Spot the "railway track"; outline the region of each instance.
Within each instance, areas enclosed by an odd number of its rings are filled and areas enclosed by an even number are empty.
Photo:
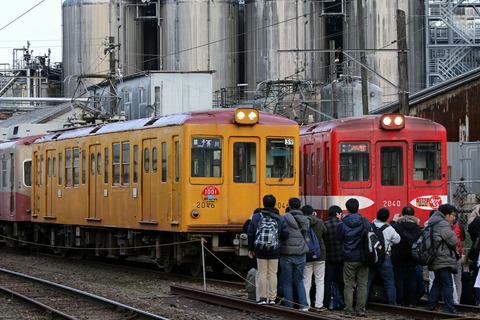
[[[347,315],[342,312],[334,312],[330,311],[318,312],[306,312],[276,305],[272,306],[259,305],[254,301],[193,288],[180,286],[171,286],[172,293],[182,295],[187,297],[230,308],[278,317],[282,317],[286,319],[322,319],[326,320],[339,319],[357,319],[357,317]],[[429,319],[478,319],[479,308],[466,306],[458,307],[456,306],[459,311],[466,314],[459,314],[455,315],[439,312],[429,311],[423,308],[410,308],[374,303],[369,303],[369,319]]]
[[[149,320],[153,319],[160,320],[168,320],[168,319],[121,303],[66,286],[5,269],[0,269],[0,291],[32,304],[61,319],[117,319],[136,319]]]

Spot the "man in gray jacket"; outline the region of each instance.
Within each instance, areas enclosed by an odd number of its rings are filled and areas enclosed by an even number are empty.
[[[305,242],[303,235],[309,228],[309,219],[305,217],[300,209],[301,203],[299,198],[289,198],[289,205],[290,211],[283,215],[288,226],[289,236],[287,240],[282,240],[281,245],[280,263],[284,297],[284,303],[286,307],[293,307],[293,290],[295,289],[298,296],[299,309],[303,311],[309,311],[305,288],[303,282],[303,275],[306,262],[306,254],[308,250],[308,246]]]
[[[452,228],[452,222],[456,216],[452,205],[448,204],[444,204],[440,207],[442,212],[436,210],[428,221],[428,225],[433,227],[433,237],[434,245],[437,249],[432,263],[428,265],[428,269],[434,272],[435,277],[428,299],[428,310],[436,310],[439,301],[443,295],[444,309],[445,313],[457,314],[454,306],[452,273],[458,272],[457,268],[456,251],[458,242],[458,238]]]

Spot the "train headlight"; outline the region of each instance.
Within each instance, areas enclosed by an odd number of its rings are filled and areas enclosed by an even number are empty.
[[[200,214],[198,210],[195,209],[191,211],[191,214],[192,218],[196,219],[197,218],[198,218]]]
[[[391,130],[396,130],[403,129],[405,126],[405,117],[401,114],[384,114],[380,119],[380,125],[382,129]]]
[[[234,122],[240,124],[254,124],[258,123],[259,115],[259,113],[257,109],[253,108],[240,108],[236,110],[235,111],[234,118]]]

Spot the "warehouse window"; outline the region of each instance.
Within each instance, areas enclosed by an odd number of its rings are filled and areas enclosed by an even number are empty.
[[[121,170],[122,168],[121,176],[122,174],[122,185],[129,185],[130,181],[130,142],[122,142],[122,160],[121,158],[122,165]]]

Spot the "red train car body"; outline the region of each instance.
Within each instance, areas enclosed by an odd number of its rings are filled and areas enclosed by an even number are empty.
[[[390,219],[405,206],[409,205],[415,208],[415,215],[420,218],[422,225],[428,218],[429,212],[447,201],[447,176],[446,131],[443,126],[430,120],[394,114],[395,115],[373,115],[361,117],[338,119],[301,127],[301,196],[304,203],[311,204],[325,220],[329,205],[340,205],[345,211],[345,201],[352,197],[358,199],[360,204],[359,212],[371,220],[375,218],[377,210],[382,207],[387,207],[391,213]]]

